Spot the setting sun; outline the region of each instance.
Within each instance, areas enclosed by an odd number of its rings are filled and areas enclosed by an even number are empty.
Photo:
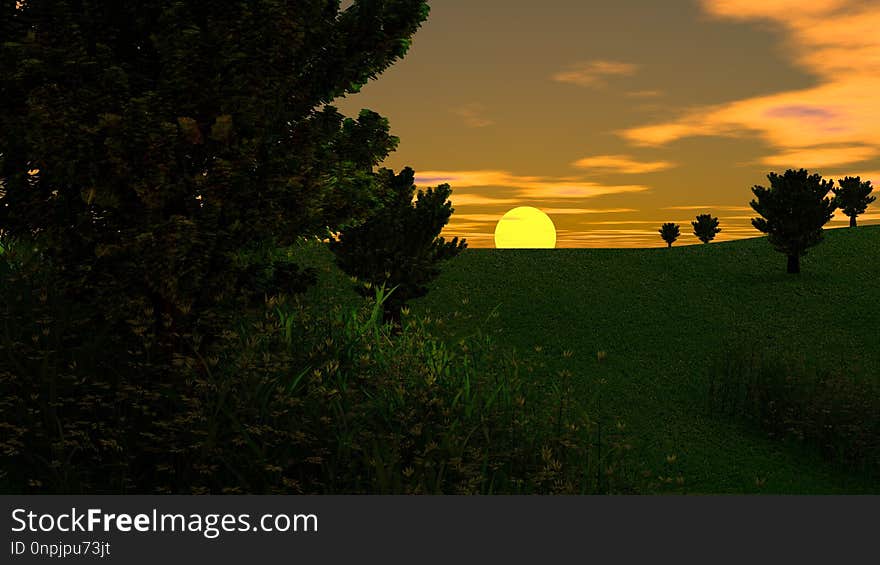
[[[553,222],[546,214],[537,208],[524,206],[515,208],[509,211],[499,220],[494,233],[495,244],[496,248],[555,248],[556,242],[556,230]]]

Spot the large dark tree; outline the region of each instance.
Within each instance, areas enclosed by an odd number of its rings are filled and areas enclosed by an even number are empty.
[[[800,272],[800,257],[806,254],[807,249],[821,242],[823,235],[823,227],[831,218],[836,208],[835,201],[827,196],[833,187],[833,180],[826,181],[818,174],[809,174],[805,169],[795,170],[788,169],[782,176],[772,172],[768,176],[770,187],[756,185],[751,190],[757,199],[751,201],[750,206],[763,217],[751,219],[753,226],[760,231],[768,234],[769,241],[776,250],[787,255],[787,272],[795,274]]]
[[[377,175],[377,181],[385,187],[379,192],[388,196],[381,209],[362,224],[344,230],[337,240],[331,240],[330,247],[341,270],[370,285],[359,284],[356,288],[363,296],[372,296],[376,287],[384,284],[387,290],[393,289],[384,304],[384,321],[399,322],[401,310],[409,300],[423,296],[427,293],[427,284],[438,276],[440,263],[459,254],[466,246],[466,242],[457,238],[448,241],[438,236],[454,211],[449,200],[451,190],[448,184],[416,192],[413,169],[407,167],[398,174],[383,168]]]
[[[695,236],[706,245],[717,236],[716,235],[722,231],[719,227],[719,221],[717,217],[714,217],[709,214],[701,214],[696,216],[696,220],[691,222]]]
[[[673,243],[677,240],[680,235],[680,225],[671,222],[663,223],[658,231],[661,237],[671,249]]]
[[[262,291],[299,288],[308,278],[296,266],[273,260],[274,250],[302,235],[324,234],[351,224],[372,209],[373,169],[397,145],[383,117],[366,110],[356,119],[347,119],[326,103],[358,89],[406,53],[412,36],[429,12],[424,0],[358,0],[342,11],[339,0],[26,0],[0,0],[0,230],[13,238],[31,238],[43,253],[43,265],[58,274],[53,289],[80,303],[87,302],[96,315],[126,333],[131,320],[152,316],[145,334],[141,321],[135,329],[140,335],[153,334],[163,349],[180,349],[182,342],[221,331],[224,313],[262,297]]]
[[[864,213],[869,205],[877,199],[870,195],[873,190],[870,181],[861,181],[860,177],[845,177],[844,179],[838,180],[839,188],[832,188],[835,198],[836,205],[842,210],[844,214],[850,218],[850,227],[857,227],[857,216]]]

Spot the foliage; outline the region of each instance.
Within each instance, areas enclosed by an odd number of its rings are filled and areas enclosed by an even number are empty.
[[[153,335],[152,354],[169,360],[195,340],[203,355],[240,309],[260,304],[265,287],[294,289],[310,282],[310,274],[291,264],[277,264],[272,255],[299,235],[322,234],[362,218],[374,205],[372,170],[397,145],[384,118],[365,109],[357,119],[346,119],[327,102],[355,91],[406,53],[411,37],[428,14],[424,0],[358,0],[341,12],[339,0],[221,2],[156,0],[111,2],[30,0],[21,5],[5,0],[0,5],[0,172],[0,229],[14,237],[36,237],[54,288],[65,290],[69,299],[92,305],[87,313],[94,325],[113,322],[112,333],[131,338]],[[145,332],[127,323],[151,311]]]
[[[387,197],[379,210],[361,224],[345,229],[336,240],[330,240],[330,247],[340,268],[348,274],[366,283],[357,287],[358,292],[364,296],[371,296],[376,288],[383,286],[393,289],[385,302],[384,320],[399,322],[401,310],[409,300],[423,296],[427,293],[427,284],[440,274],[439,264],[459,254],[466,246],[466,241],[455,238],[448,242],[438,236],[453,212],[449,198],[452,189],[446,184],[415,193],[414,171],[407,167],[399,174],[384,168],[377,175],[378,181],[385,186],[380,192]]]
[[[794,362],[791,355],[759,351],[729,352],[712,369],[710,393],[711,405],[716,413],[754,422],[775,438],[792,438],[819,448],[825,457],[857,471],[880,475],[880,387],[866,375],[859,375],[855,370],[838,367],[832,370],[809,370],[803,360]]]
[[[857,223],[856,219],[858,215],[865,213],[867,206],[875,201],[876,197],[870,195],[873,189],[869,180],[862,182],[860,177],[846,177],[838,181],[839,187],[832,189],[837,207],[842,210],[844,214],[850,218],[850,227],[856,227]]]
[[[571,376],[561,375],[551,391],[540,388],[520,358],[497,350],[489,338],[478,332],[449,345],[435,336],[431,320],[410,318],[398,332],[381,322],[382,289],[372,307],[350,311],[278,296],[269,297],[261,315],[241,319],[226,335],[218,357],[179,356],[180,380],[173,383],[157,381],[129,382],[121,372],[127,363],[110,366],[106,333],[96,330],[91,341],[78,348],[63,348],[68,332],[66,308],[51,291],[26,292],[21,280],[16,310],[36,309],[43,313],[38,326],[7,326],[2,340],[5,363],[0,364],[0,462],[4,480],[17,492],[44,493],[556,493],[629,492],[634,480],[626,463],[628,446],[620,431],[597,433],[596,425],[572,391]]]
[[[837,206],[834,200],[826,196],[833,186],[833,181],[826,181],[818,174],[809,174],[805,169],[795,170],[789,169],[782,176],[775,173],[769,173],[770,188],[755,185],[752,190],[756,198],[749,203],[755,211],[763,217],[752,219],[753,226],[760,231],[767,234],[769,241],[777,251],[787,254],[788,260],[787,273],[800,273],[799,258],[806,254],[808,248],[815,246],[822,241],[823,226],[830,220]]]
[[[671,247],[673,243],[677,240],[680,235],[680,225],[670,222],[662,224],[662,225],[659,231],[661,238],[667,243],[668,247]]]
[[[694,231],[694,235],[701,241],[706,244],[715,238],[716,235],[722,231],[719,227],[719,221],[717,217],[714,217],[709,214],[701,214],[696,216],[696,221],[691,222]]]

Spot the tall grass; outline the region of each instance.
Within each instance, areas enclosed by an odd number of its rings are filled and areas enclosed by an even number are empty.
[[[119,348],[118,337],[96,326],[82,327],[77,305],[68,304],[24,267],[5,261],[0,353],[0,482],[10,492],[75,493],[578,493],[631,492],[635,483],[622,433],[601,431],[572,392],[570,374],[556,375],[553,387],[535,386],[536,372],[513,353],[497,347],[486,333],[478,329],[451,344],[435,336],[439,320],[406,316],[400,329],[382,323],[381,311],[387,293],[381,288],[372,304],[357,309],[310,304],[297,297],[268,296],[263,307],[242,313],[208,353],[180,352],[171,368],[152,366],[149,351],[134,338]]]
[[[808,368],[806,363],[795,355],[766,350],[728,351],[712,368],[710,392],[710,407],[717,414],[754,423],[773,437],[797,441],[820,451],[828,459],[856,471],[880,476],[880,389],[875,380],[853,368],[837,367],[830,369]]]

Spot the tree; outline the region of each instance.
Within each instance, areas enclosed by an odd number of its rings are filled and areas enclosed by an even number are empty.
[[[850,227],[857,227],[857,222],[856,217],[865,212],[868,206],[876,200],[875,196],[870,196],[873,189],[871,185],[871,181],[861,181],[860,177],[845,177],[844,179],[838,180],[839,188],[832,188],[836,204],[850,220]]]
[[[661,237],[671,249],[673,243],[677,240],[680,234],[680,225],[670,222],[662,224],[662,225],[659,231]]]
[[[0,0],[0,229],[11,237],[33,237],[46,257],[44,266],[57,272],[55,289],[76,302],[92,304],[95,318],[115,325],[119,335],[131,335],[133,320],[151,316],[146,333],[138,323],[137,335],[153,335],[168,356],[195,341],[204,348],[242,306],[262,302],[264,289],[294,290],[309,282],[308,273],[278,258],[275,250],[304,235],[323,235],[356,222],[373,208],[373,170],[397,145],[384,118],[365,109],[356,119],[345,118],[328,102],[358,89],[404,55],[428,10],[425,0],[358,0],[342,11],[339,0],[265,0],[210,2],[203,0],[27,0]]]
[[[438,236],[454,211],[449,200],[451,190],[448,184],[415,192],[414,171],[408,167],[397,174],[388,169],[382,169],[377,175],[377,181],[385,188],[379,192],[388,196],[381,208],[363,223],[343,230],[337,240],[331,240],[330,247],[340,268],[348,274],[369,283],[369,287],[362,284],[355,288],[364,296],[372,296],[375,288],[384,284],[387,289],[394,289],[384,303],[384,321],[399,322],[402,309],[409,300],[423,296],[427,293],[427,284],[438,276],[440,263],[457,255],[466,247],[466,242],[457,238],[448,241]]]
[[[826,196],[833,186],[833,181],[826,181],[818,174],[809,174],[805,169],[795,170],[789,169],[782,175],[769,173],[770,188],[757,185],[751,189],[757,199],[751,201],[750,206],[763,217],[751,219],[753,226],[760,231],[768,234],[769,241],[777,251],[784,253],[788,256],[787,272],[793,274],[800,273],[800,257],[806,254],[807,249],[820,243],[823,237],[823,227],[831,218],[836,207],[835,202]]]
[[[707,244],[714,239],[716,235],[722,231],[718,226],[719,222],[718,218],[714,217],[709,214],[701,214],[696,216],[696,221],[691,222],[694,231],[694,235],[705,244]]]

